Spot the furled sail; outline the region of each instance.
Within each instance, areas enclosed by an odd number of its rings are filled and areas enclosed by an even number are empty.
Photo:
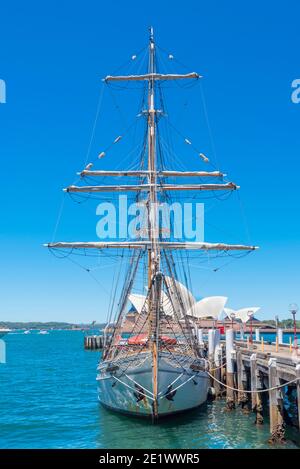
[[[121,242],[56,242],[43,244],[44,246],[49,248],[76,249],[114,249],[118,248],[139,249],[144,249],[151,245],[151,241],[143,241]],[[241,245],[234,245],[219,243],[195,242],[158,242],[157,244],[163,249],[167,249],[200,250],[232,251],[237,250],[252,251],[259,248],[255,246]]]
[[[86,167],[83,171],[79,172],[78,175],[85,176],[98,176],[123,177],[127,176],[134,177],[144,177],[148,176],[152,173],[147,170],[130,170],[126,171],[106,170],[92,170]],[[157,177],[214,177],[221,178],[226,175],[219,171],[210,171],[212,172],[204,171],[178,171],[165,170],[161,171],[157,171]]]
[[[78,186],[72,185],[64,189],[63,188],[64,192],[81,193],[110,192],[122,192],[149,191],[153,188],[158,191],[182,191],[186,190],[193,191],[208,191],[231,190],[236,190],[240,188],[232,182],[224,184],[207,184],[173,185],[169,184],[159,185],[144,184],[136,185],[114,185],[92,186]]]
[[[149,73],[141,75],[137,75],[115,76],[111,76],[109,75],[104,78],[104,82],[123,81],[130,81],[159,80],[166,80],[189,79],[196,79],[203,78],[197,72],[193,72],[186,74],[167,74],[153,73]]]

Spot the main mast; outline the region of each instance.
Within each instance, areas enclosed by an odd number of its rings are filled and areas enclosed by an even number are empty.
[[[159,268],[159,259],[160,257],[159,246],[157,238],[158,234],[157,219],[157,192],[156,188],[157,184],[156,155],[156,151],[155,147],[156,141],[156,127],[155,117],[156,113],[155,106],[155,85],[154,74],[156,73],[155,64],[155,46],[152,26],[150,29],[149,54],[149,66],[148,73],[150,77],[148,84],[148,182],[149,186],[148,205],[148,230],[150,245],[148,251],[148,289],[149,333],[149,339],[152,355],[152,384],[154,401],[153,402],[153,415],[155,419],[158,414],[158,405],[157,401],[158,391],[158,355],[159,323],[161,285],[161,276],[157,275]]]

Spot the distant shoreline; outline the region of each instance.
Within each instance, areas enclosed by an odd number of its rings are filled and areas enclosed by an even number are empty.
[[[0,321],[0,328],[7,328],[11,330],[41,330],[39,329],[48,330],[80,330],[103,329],[107,323],[97,323],[92,325],[83,323],[78,324],[62,322],[57,322],[53,321],[49,322],[10,322]]]

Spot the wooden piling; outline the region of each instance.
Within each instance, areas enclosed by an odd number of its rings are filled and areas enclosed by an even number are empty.
[[[300,429],[300,364],[299,364],[297,365],[296,366],[296,376],[298,379],[297,383],[296,381],[297,395],[297,403],[298,417],[298,421],[299,431]]]
[[[260,426],[263,422],[263,413],[262,415],[263,410],[261,396],[260,392],[256,392],[259,388],[259,379],[257,369],[257,358],[256,354],[252,354],[250,358],[250,364],[251,386],[251,403],[252,411],[256,413],[255,423]]]
[[[103,349],[103,336],[85,336],[84,339],[84,349],[87,350],[99,350]]]
[[[215,370],[214,369],[213,376],[218,380],[220,380],[221,376],[221,370],[220,368],[222,364],[222,350],[220,347],[220,332],[219,330],[215,330],[214,341],[214,357],[213,361]],[[222,391],[221,386],[217,381],[214,381],[215,395],[216,398],[221,396]]]
[[[237,388],[240,390],[244,390],[246,386],[247,380],[247,378],[244,364],[242,358],[242,354],[241,350],[237,350],[236,356],[237,372]],[[238,394],[238,403],[241,407],[244,412],[247,412],[248,397],[247,393],[243,392],[244,391],[239,391]]]
[[[274,389],[269,391],[269,401],[270,423],[270,430],[271,436],[269,440],[270,443],[280,443],[284,441],[285,431],[285,426],[283,418],[283,405],[279,389]],[[279,385],[279,381],[277,375],[277,366],[275,358],[271,358],[268,363],[269,371],[269,388],[273,388]]]

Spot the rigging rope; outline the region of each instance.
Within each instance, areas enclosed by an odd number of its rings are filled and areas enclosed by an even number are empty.
[[[298,377],[285,383],[274,386],[269,388],[252,390],[248,390],[236,388],[228,385],[219,380],[210,373],[211,372],[206,371],[207,374],[215,381],[226,388],[230,389],[237,392],[243,393],[247,393],[251,394],[256,393],[260,393],[272,391],[287,386],[300,380],[300,377]]]

